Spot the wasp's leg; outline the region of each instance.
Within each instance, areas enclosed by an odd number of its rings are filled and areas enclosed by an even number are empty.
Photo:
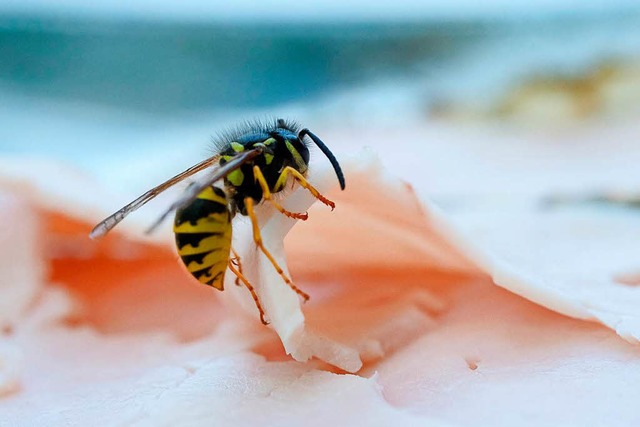
[[[231,246],[231,251],[233,254],[233,258],[230,258],[230,262],[236,267],[240,274],[240,275],[244,275],[243,274],[242,264],[239,256],[237,252]],[[237,275],[236,276],[235,283],[236,287],[241,285],[239,276]]]
[[[247,209],[247,212],[251,220],[253,229],[253,235],[254,241],[258,247],[269,260],[283,280],[299,295],[306,301],[309,299],[309,295],[301,290],[287,277],[282,269],[267,249],[264,247],[257,219],[253,209],[253,205],[254,201],[250,196],[245,199],[245,205]]]
[[[236,276],[237,280],[240,280],[246,286],[250,293],[259,311],[261,321],[264,325],[268,325],[269,323],[265,318],[265,313],[259,300],[254,288],[239,270],[235,268],[234,263],[230,260],[228,264],[229,268]]]
[[[300,172],[290,166],[286,166],[280,175],[277,182],[276,181],[275,188],[278,189],[283,188],[286,183],[289,174],[291,174],[294,178],[301,186],[309,191],[313,196],[326,205],[332,208],[332,210],[335,209],[335,203],[321,195],[318,190],[313,187]]]
[[[303,220],[308,220],[308,213],[297,213],[291,212],[285,209],[278,203],[272,198],[272,194],[261,170],[258,166],[254,166],[254,176],[256,180],[260,185],[263,191],[263,195],[264,199],[269,201],[276,209],[286,216],[292,218]]]

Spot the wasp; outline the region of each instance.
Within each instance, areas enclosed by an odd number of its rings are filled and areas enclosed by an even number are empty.
[[[285,282],[306,301],[310,297],[298,288],[285,273],[264,245],[254,207],[260,203],[269,203],[281,213],[291,218],[306,220],[309,214],[288,211],[274,198],[274,194],[282,192],[291,179],[307,190],[317,199],[334,210],[335,204],[323,196],[307,180],[310,154],[308,137],[326,155],[336,173],[341,189],[345,189],[345,179],[338,161],[326,145],[316,135],[306,128],[300,129],[297,124],[278,119],[274,123],[266,124],[257,123],[249,124],[225,135],[216,144],[215,155],[202,161],[145,193],[96,225],[90,234],[90,238],[98,238],[105,235],[127,216],[172,186],[199,172],[211,167],[216,167],[205,180],[189,185],[183,195],[169,207],[147,232],[152,231],[175,210],[173,230],[178,253],[188,272],[200,282],[222,291],[227,268],[236,275],[236,284],[242,282],[249,291],[258,309],[262,323],[266,325],[265,314],[254,288],[243,274],[239,255],[232,249],[232,219],[239,213],[251,219],[254,243],[267,258]],[[222,185],[216,184],[222,180]]]

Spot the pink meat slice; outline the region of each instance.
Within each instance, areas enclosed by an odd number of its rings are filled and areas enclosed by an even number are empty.
[[[567,229],[568,222],[556,217],[533,223],[530,235],[519,235],[517,245],[508,236],[523,229],[516,218],[506,219],[488,231],[481,218],[449,218],[426,200],[419,200],[410,186],[384,171],[370,154],[343,160],[348,189],[336,192],[332,170],[317,168],[310,180],[338,205],[333,213],[303,190],[295,190],[284,203],[289,210],[309,212],[310,220],[296,223],[264,207],[259,217],[267,248],[311,299],[304,305],[250,241],[248,220],[239,219],[235,244],[271,322],[271,328],[261,326],[247,290],[233,285],[231,276],[223,294],[189,281],[163,233],[156,244],[140,238],[135,225],[98,243],[84,245],[91,208],[72,196],[43,194],[37,179],[26,179],[20,193],[6,176],[0,211],[5,219],[26,218],[2,229],[5,257],[0,276],[14,279],[1,285],[2,301],[16,301],[14,311],[6,311],[0,347],[0,412],[10,425],[77,425],[107,418],[112,425],[203,425],[217,419],[223,424],[269,421],[283,425],[339,423],[343,424],[472,425],[479,419],[494,425],[533,425],[554,420],[569,424],[603,420],[615,414],[621,425],[631,425],[637,417],[638,348],[620,339],[615,332],[630,341],[638,340],[637,289],[614,281],[614,274],[633,264],[631,239],[611,239],[601,250],[624,246],[622,261],[608,263],[590,283],[576,266],[559,272],[552,263],[522,248],[535,248],[570,263],[576,257],[566,249],[581,242],[566,230],[559,248],[535,230],[544,226],[551,237]],[[586,229],[612,230],[615,226],[605,218],[584,218]],[[593,263],[603,256],[594,247],[584,261]],[[625,229],[640,230],[639,222],[629,218]],[[616,390],[616,402],[611,402],[610,391]]]

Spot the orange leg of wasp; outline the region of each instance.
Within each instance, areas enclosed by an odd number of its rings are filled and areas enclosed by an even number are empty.
[[[229,262],[234,264],[233,265],[238,268],[236,269],[239,271],[240,275],[243,275],[242,262],[241,264],[240,258],[237,252],[231,246],[231,251],[233,254],[233,258],[230,258]],[[236,275],[235,283],[236,287],[241,285],[239,275]]]
[[[261,321],[264,325],[268,325],[269,323],[265,318],[265,313],[260,302],[253,286],[249,282],[243,274],[235,267],[233,262],[230,259],[228,266],[229,268],[236,276],[248,289],[259,311]]]
[[[292,218],[303,220],[308,220],[308,213],[297,213],[291,212],[285,209],[278,203],[272,198],[272,194],[261,170],[258,166],[254,166],[254,176],[256,180],[260,185],[262,189],[264,199],[268,201],[279,211],[286,216]]]
[[[335,209],[335,203],[321,195],[317,189],[312,186],[300,172],[293,168],[287,165],[284,169],[276,183],[275,188],[282,188],[285,184],[289,174],[291,174],[294,178],[302,187],[306,189],[317,199],[321,202],[330,207],[332,210]]]
[[[299,295],[303,298],[305,302],[311,297],[301,290],[287,277],[282,269],[267,249],[264,247],[257,219],[253,209],[253,200],[250,196],[245,199],[245,205],[247,209],[247,212],[251,220],[253,228],[253,235],[254,241],[258,247],[269,260],[278,273],[287,284]]]

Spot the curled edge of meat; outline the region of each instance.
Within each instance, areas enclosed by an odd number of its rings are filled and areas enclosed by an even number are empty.
[[[272,327],[278,334],[286,352],[299,362],[316,358],[348,372],[358,372],[364,361],[382,356],[386,341],[401,332],[389,326],[407,314],[392,310],[382,315],[379,322],[356,319],[379,316],[370,303],[358,304],[359,298],[365,294],[378,295],[378,303],[392,305],[393,294],[402,293],[403,280],[384,285],[380,282],[372,283],[367,270],[384,275],[386,281],[397,272],[425,273],[432,269],[463,274],[477,272],[458,250],[428,228],[427,219],[410,186],[385,173],[376,157],[370,151],[341,161],[347,177],[347,188],[343,193],[335,189],[335,177],[329,168],[321,169],[313,175],[312,180],[319,190],[336,202],[335,212],[320,204],[305,190],[299,188],[286,198],[284,206],[295,213],[309,211],[309,220],[296,225],[296,221],[274,212],[266,205],[259,214],[262,234],[267,247],[288,275],[287,258],[293,266],[293,280],[312,296],[310,304],[303,304],[298,296],[282,279],[265,256],[253,245],[248,228],[248,222],[240,220],[236,227],[238,252],[245,263],[245,273],[255,287]],[[325,297],[325,308],[340,306],[334,313],[345,320],[342,324],[323,315],[314,295],[326,293],[326,288],[349,287]],[[430,300],[423,304],[437,311],[441,302],[424,294],[421,299]],[[244,295],[243,299],[248,310],[255,310]],[[365,325],[381,329],[372,333]],[[315,283],[310,289],[304,286],[309,282]],[[416,324],[426,319],[418,315]],[[227,289],[235,288],[228,282]],[[382,291],[371,287],[382,286]],[[406,311],[411,312],[411,303]]]

